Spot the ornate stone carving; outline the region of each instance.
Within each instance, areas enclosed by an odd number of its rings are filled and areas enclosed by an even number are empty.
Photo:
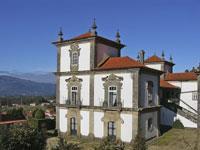
[[[81,85],[82,79],[78,78],[74,75],[72,77],[65,80],[67,82],[68,92],[68,98],[66,102],[67,105],[70,106],[75,106],[80,107],[81,105]],[[72,101],[72,93],[71,91],[73,86],[77,87],[77,100],[76,102]]]
[[[122,118],[120,117],[120,113],[115,111],[107,111],[104,113],[104,117],[100,120],[104,122],[104,136],[105,138],[108,134],[108,123],[109,121],[113,121],[116,125],[116,136],[117,140],[120,139],[121,135],[121,124],[125,123],[124,122]]]
[[[122,82],[120,82],[124,79],[121,77],[117,76],[114,74],[110,74],[110,75],[104,78],[101,79],[105,82],[103,84],[105,92],[104,94],[104,98],[103,107],[107,108],[108,106],[109,100],[108,93],[108,89],[110,86],[114,86],[117,87],[117,103],[116,105],[118,106],[115,106],[121,109],[122,105],[121,100],[121,92]]]
[[[75,108],[72,108],[68,109],[68,111],[66,115],[67,121],[67,134],[68,136],[71,135],[70,124],[70,120],[72,117],[76,118],[77,124],[77,136],[80,136],[81,135],[80,130],[82,117],[80,113],[80,110],[79,110]]]
[[[77,64],[73,64],[72,61],[73,57],[72,59],[73,53],[77,53],[78,57],[81,56],[80,55],[80,49],[78,44],[77,43],[73,43],[70,47],[69,54],[70,52],[70,67],[71,71],[78,71],[79,65],[79,61],[78,62]],[[78,60],[80,59],[78,58]]]

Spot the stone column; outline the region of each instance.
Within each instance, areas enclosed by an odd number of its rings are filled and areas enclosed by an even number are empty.
[[[133,112],[132,115],[132,142],[133,142],[135,138],[138,133],[139,123],[139,112]]]
[[[89,137],[94,138],[94,110],[92,109],[90,109],[89,114]]]
[[[200,128],[200,74],[198,77],[198,105],[197,110],[198,108],[197,112],[198,114],[198,118],[196,119],[198,119],[197,123],[197,127]]]
[[[90,99],[89,97],[90,101],[89,104],[90,106],[94,106],[94,73],[91,73],[90,75],[89,88],[90,92],[89,90]]]
[[[134,71],[132,76],[132,80],[133,84],[132,83],[133,87],[133,89],[132,96],[133,94],[132,99],[132,104],[133,106],[131,107],[136,108],[140,107],[139,106],[139,102],[140,92],[139,94],[140,89],[139,91],[140,85],[139,70],[135,71]]]
[[[60,97],[60,78],[59,74],[60,70],[60,66],[61,52],[61,47],[59,46],[57,46],[57,67],[56,82],[56,128],[58,131],[59,133],[59,121],[60,123],[59,117],[60,119],[59,115],[59,111]]]

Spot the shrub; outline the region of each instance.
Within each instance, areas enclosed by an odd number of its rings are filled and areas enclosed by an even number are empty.
[[[133,150],[146,150],[147,149],[145,143],[145,138],[144,138],[139,134],[137,134],[134,140],[134,141],[131,146],[132,146]]]
[[[119,140],[115,140],[112,138],[106,137],[108,138],[103,139],[99,146],[94,148],[96,149],[94,150],[124,150],[125,148],[125,147],[124,143]]]
[[[172,128],[180,129],[184,129],[184,124],[183,126],[182,122],[178,119],[173,123]]]
[[[10,120],[16,120],[25,119],[25,117],[23,113],[23,108],[17,108],[19,109],[13,108],[11,110],[10,108],[7,112],[7,116],[6,114],[4,118],[3,116],[3,120],[5,121]]]
[[[56,147],[52,147],[51,150],[80,150],[81,149],[78,144],[73,143],[69,143],[65,140],[63,138],[59,137],[58,143]]]
[[[44,119],[45,118],[45,114],[43,110],[42,109],[38,109],[35,113],[34,118],[37,119]]]
[[[55,129],[55,119],[36,119],[32,118],[28,120],[29,125],[34,128],[41,129],[42,128],[46,128],[48,130]]]
[[[13,126],[7,130],[7,134],[0,140],[1,149],[4,150],[4,149],[7,150],[25,150],[30,149],[28,150],[33,150],[37,149],[38,150],[42,150],[45,144],[45,139],[42,134],[42,133],[35,129],[31,128],[27,126]]]

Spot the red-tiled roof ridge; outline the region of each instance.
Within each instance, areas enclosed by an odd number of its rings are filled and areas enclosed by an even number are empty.
[[[160,87],[163,88],[171,88],[169,89],[180,88],[178,87],[173,85],[164,80],[160,80]]]
[[[96,36],[94,35],[90,32],[85,32],[87,33],[82,34],[70,39],[71,40],[77,40],[91,37],[92,37]]]
[[[149,57],[145,60],[145,63],[149,63],[160,62],[166,62],[172,64],[173,64],[173,63],[164,59],[164,60],[160,57],[154,54],[153,56]]]
[[[66,42],[72,41],[81,40],[94,37],[98,40],[100,40],[104,42],[111,43],[111,45],[114,45],[121,48],[125,47],[125,45],[121,43],[117,43],[116,41],[110,39],[97,35],[93,35],[93,33],[91,32],[87,32],[82,34],[69,39],[61,41],[56,41],[51,43],[54,44],[60,44]]]
[[[163,61],[161,58],[156,55],[152,55],[154,56],[149,57],[144,61],[146,62],[159,62]]]
[[[0,125],[8,124],[19,123],[23,123],[28,121],[26,120],[10,120],[6,121],[0,121]]]
[[[198,75],[196,73],[192,72],[182,72],[178,73],[168,73],[165,78],[166,81],[186,81],[193,80],[197,80]]]
[[[134,59],[127,56],[123,56],[125,57],[110,57],[97,69],[121,69],[126,68],[141,67],[145,67],[144,64],[141,63],[135,60]]]

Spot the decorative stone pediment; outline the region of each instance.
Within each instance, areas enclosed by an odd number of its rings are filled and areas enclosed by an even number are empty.
[[[70,55],[71,57],[72,52],[78,52],[79,55],[80,53],[80,49],[78,44],[76,43],[72,43],[74,44],[70,45],[70,51],[69,49]]]
[[[74,75],[72,77],[65,80],[66,82],[71,83],[76,83],[79,82],[77,83],[82,82],[82,79],[79,78]]]
[[[123,78],[116,75],[112,73],[113,74],[111,74],[108,76],[101,79],[106,82],[106,81],[109,82],[107,81],[111,82],[115,82],[118,81],[119,82],[123,80]]]

